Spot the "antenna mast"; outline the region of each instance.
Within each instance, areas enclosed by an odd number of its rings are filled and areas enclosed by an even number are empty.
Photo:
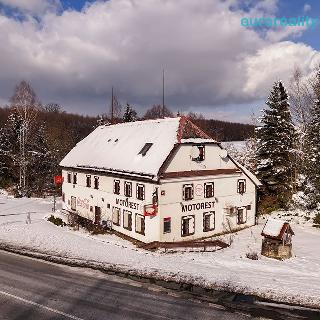
[[[162,81],[162,116],[164,119],[165,111],[165,72],[163,68]]]

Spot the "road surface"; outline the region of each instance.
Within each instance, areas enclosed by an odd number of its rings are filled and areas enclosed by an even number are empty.
[[[142,283],[92,270],[59,265],[0,251],[0,320],[46,320],[67,319],[82,320],[99,319],[103,320],[132,319],[146,320],[155,319],[199,319],[204,320],[209,319],[227,320],[260,319],[259,315],[253,318],[240,311],[227,309],[222,306],[198,300],[187,294],[172,291],[146,283]]]

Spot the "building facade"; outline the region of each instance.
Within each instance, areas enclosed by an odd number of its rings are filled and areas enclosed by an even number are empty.
[[[172,242],[199,239],[251,226],[255,224],[258,181],[252,174],[233,160],[220,145],[209,137],[184,117],[170,119],[152,120],[99,127],[72,150],[61,163],[63,179],[63,200],[65,209],[98,224],[112,223],[112,229],[145,243],[156,241],[163,242]]]

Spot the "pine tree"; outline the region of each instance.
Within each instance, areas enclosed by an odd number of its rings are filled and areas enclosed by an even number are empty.
[[[127,104],[125,112],[123,116],[123,121],[126,122],[133,122],[137,120],[137,112],[128,104]]]
[[[286,206],[290,200],[292,195],[295,181],[295,170],[294,166],[295,152],[295,142],[296,138],[295,129],[290,112],[287,92],[280,80],[274,84],[269,97],[266,102],[267,108],[263,109],[263,114],[260,120],[261,126],[257,128],[257,175],[266,186],[268,192],[278,198],[280,206]]]
[[[306,181],[305,192],[307,196],[308,201],[307,205],[312,208],[316,206],[318,201],[320,203],[320,90],[314,90],[316,98],[314,103],[311,108],[310,113],[310,120],[307,126],[306,135],[306,154],[305,158],[306,176]],[[320,89],[320,70],[317,75],[317,81]]]

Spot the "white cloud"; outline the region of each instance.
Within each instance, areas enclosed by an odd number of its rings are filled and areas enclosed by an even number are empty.
[[[310,11],[311,9],[311,5],[306,3],[304,6],[303,11],[306,13]]]
[[[112,0],[105,2],[98,2],[87,6],[82,12],[66,11],[59,15],[49,12],[44,14],[40,23],[31,18],[24,21],[19,21],[0,15],[0,31],[1,51],[0,96],[5,99],[10,94],[15,83],[21,79],[30,80],[44,101],[53,100],[73,107],[79,111],[96,112],[98,108],[106,108],[109,98],[111,85],[115,87],[120,97],[134,104],[143,106],[161,102],[161,84],[162,68],[166,69],[166,100],[169,106],[184,110],[191,106],[215,106],[251,102],[266,94],[272,82],[282,73],[281,77],[285,78],[291,71],[291,65],[287,61],[293,61],[307,65],[311,62],[301,52],[301,45],[290,42],[277,46],[275,36],[264,39],[255,32],[240,26],[240,22],[243,12],[229,10],[229,5],[235,1],[191,0]],[[271,65],[269,53],[283,61],[283,65],[279,70]],[[264,8],[273,11],[276,1],[264,1]],[[312,49],[307,47],[303,53],[308,55]],[[278,61],[274,58],[273,63],[278,67]],[[258,70],[263,71],[262,75],[258,76]],[[265,61],[268,68],[263,67]]]

